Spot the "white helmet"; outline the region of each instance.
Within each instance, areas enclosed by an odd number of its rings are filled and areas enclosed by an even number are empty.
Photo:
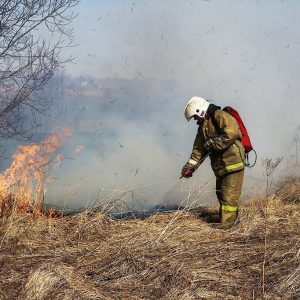
[[[204,118],[208,108],[210,104],[208,101],[200,97],[196,97],[196,96],[190,99],[186,105],[184,111],[185,118],[189,121],[195,115],[200,116],[198,117]]]

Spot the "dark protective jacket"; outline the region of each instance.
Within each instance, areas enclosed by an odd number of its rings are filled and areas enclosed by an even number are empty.
[[[189,162],[194,165],[201,164],[207,155],[210,155],[211,165],[216,176],[220,177],[229,172],[233,172],[239,170],[244,169],[245,165],[245,151],[243,145],[241,144],[242,136],[239,126],[235,118],[227,112],[214,105],[210,104],[208,112],[208,117],[203,122],[199,124],[198,132],[195,140]]]

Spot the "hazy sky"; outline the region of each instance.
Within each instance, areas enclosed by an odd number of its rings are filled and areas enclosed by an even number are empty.
[[[300,5],[299,1],[168,1],[89,1],[83,0],[78,7],[79,15],[74,24],[77,47],[69,50],[77,57],[76,64],[67,68],[74,74],[80,74],[84,73],[100,77],[107,76],[119,76],[127,78],[135,78],[140,71],[145,78],[175,79],[187,85],[195,84],[199,85],[204,80],[206,84],[214,81],[224,82],[229,79],[234,80],[237,85],[242,78],[250,84],[259,82],[257,75],[269,77],[271,71],[277,74],[278,79],[287,75],[292,75],[297,61],[297,52],[299,45],[299,19]]]
[[[68,125],[75,131],[66,155],[71,156],[71,145],[84,144],[84,149],[79,156],[63,163],[60,178],[65,178],[70,190],[78,189],[76,201],[84,203],[95,196],[97,190],[113,177],[116,186],[123,186],[136,179],[146,185],[154,180],[164,182],[176,181],[184,163],[188,160],[197,128],[193,122],[187,123],[183,115],[183,109],[188,99],[196,95],[209,99],[222,106],[231,105],[240,111],[259,156],[256,168],[246,171],[246,181],[254,180],[251,185],[256,187],[262,175],[261,162],[264,158],[285,157],[284,174],[287,162],[295,168],[295,146],[293,139],[299,126],[300,96],[300,1],[225,1],[157,1],[108,1],[82,0],[76,9],[78,16],[73,23],[75,37],[74,46],[63,52],[65,56],[75,56],[74,63],[66,66],[66,74],[75,78],[79,76],[86,79],[75,79],[81,99],[72,96],[59,98],[54,109],[63,111],[63,117],[57,121],[46,122],[49,130],[55,129],[55,125]],[[159,188],[150,188],[147,192],[150,200],[162,198],[165,192],[173,197],[179,189],[178,183],[175,187],[163,185]],[[190,179],[189,185],[200,179],[202,183],[215,181],[207,161],[205,166],[197,171],[196,179]],[[53,187],[55,191],[64,190]],[[61,192],[62,199],[66,192]]]
[[[252,138],[260,144],[269,143],[281,136],[280,141],[289,142],[290,136],[286,139],[286,129],[290,133],[297,127],[299,106],[299,85],[300,19],[300,1],[275,1],[270,1],[82,1],[78,8],[79,15],[74,24],[76,47],[68,50],[76,57],[76,64],[67,66],[67,72],[73,75],[86,74],[97,77],[118,77],[130,79],[159,80],[173,80],[186,96],[185,99],[176,100],[179,107],[183,107],[186,100],[195,94],[214,100],[222,105],[229,104],[237,105],[242,114],[249,116],[246,122],[250,128],[260,129],[260,134]],[[282,150],[277,147],[272,147],[267,151]],[[177,119],[183,117],[178,115],[173,117]]]

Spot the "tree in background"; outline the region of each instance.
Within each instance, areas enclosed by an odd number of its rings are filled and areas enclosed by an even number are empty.
[[[71,58],[62,59],[61,54],[61,50],[72,45],[73,37],[73,31],[70,27],[70,23],[76,16],[72,11],[73,7],[78,4],[79,0],[0,0],[0,138],[3,139],[20,136],[25,136],[31,129],[37,125],[36,114],[45,112],[49,105],[49,101],[42,94],[44,88],[46,84],[56,71],[57,71],[67,62],[71,60]],[[30,122],[26,121],[29,114],[31,116]]]

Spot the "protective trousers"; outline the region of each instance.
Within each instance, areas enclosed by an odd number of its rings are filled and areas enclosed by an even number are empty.
[[[216,192],[220,205],[220,212],[219,210],[221,226],[224,228],[229,228],[233,225],[237,218],[238,214],[238,202],[241,194],[243,182],[244,174],[244,169],[235,172],[231,172],[217,178],[216,183]]]

